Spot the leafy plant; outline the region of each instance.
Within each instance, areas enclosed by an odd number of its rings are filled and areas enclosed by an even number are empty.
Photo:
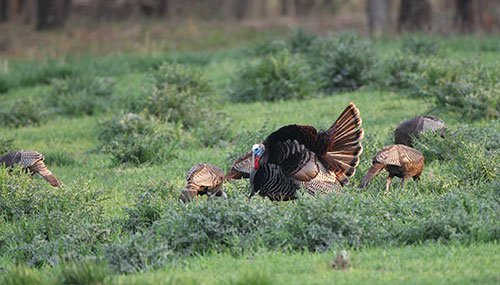
[[[39,103],[30,98],[17,99],[11,106],[6,106],[0,110],[0,121],[4,126],[13,127],[22,127],[36,125],[40,125],[46,118],[45,114]]]
[[[308,54],[308,59],[316,71],[320,86],[324,91],[329,93],[339,91],[348,90],[355,90],[369,83],[372,77],[371,69],[375,61],[375,56],[368,42],[350,34],[346,34],[336,38],[321,38],[315,41],[311,47],[311,51]]]
[[[165,161],[173,155],[173,149],[178,142],[179,134],[175,126],[167,123],[163,123],[156,120],[143,114],[138,114],[131,113],[121,116],[116,116],[102,123],[99,138],[102,143],[102,150],[112,155],[114,160],[119,163],[130,163],[134,164],[151,163],[159,163]]]
[[[4,138],[0,137],[0,155],[2,155],[10,152],[14,150],[14,142],[15,140],[11,138]]]
[[[278,53],[269,55],[254,64],[248,64],[240,70],[230,84],[229,93],[230,98],[235,101],[247,102],[254,101],[271,101],[291,99],[303,99],[309,97],[316,89],[315,82],[311,80],[312,76],[311,71],[305,60],[299,55],[294,55],[287,51],[283,51]]]
[[[79,76],[73,76],[63,79],[55,79],[51,81],[52,89],[47,98],[47,105],[52,108],[54,108],[56,112],[69,116],[91,115],[98,111],[104,110],[108,99],[113,93],[114,80],[107,78],[101,78],[86,74]]]
[[[500,112],[500,103],[499,105],[500,95],[498,77],[498,72],[480,66],[470,68],[464,73],[452,78],[442,78],[430,92],[436,98],[436,108],[453,111],[459,113],[465,118],[470,120],[485,119],[495,119],[499,118]]]
[[[422,55],[427,56],[431,55],[435,55],[439,52],[439,47],[437,42],[427,37],[419,36],[409,36],[404,38],[403,37],[402,46],[402,50],[411,53],[415,55]]]

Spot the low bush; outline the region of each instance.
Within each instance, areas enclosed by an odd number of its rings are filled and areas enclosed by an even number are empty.
[[[98,111],[101,111],[105,109],[110,96],[113,94],[113,90],[114,80],[107,78],[101,78],[86,74],[87,75],[73,76],[63,79],[55,79],[51,81],[52,89],[50,93],[47,96],[46,102],[49,108],[53,108],[56,113],[71,116],[91,115]]]
[[[136,233],[129,236],[125,239],[119,242],[107,244],[104,250],[104,261],[109,265],[110,269],[120,273],[132,273],[159,268],[165,265],[168,261],[172,260],[172,255],[167,244],[163,243],[154,233],[148,232],[143,233]]]
[[[439,47],[437,41],[433,40],[430,38],[423,36],[408,36],[403,38],[401,48],[404,52],[408,52],[417,55],[421,55],[425,56],[436,55],[439,51]]]
[[[78,189],[69,189],[70,187],[62,189],[46,188],[46,183],[32,179],[26,174],[22,175],[17,169],[9,174],[4,170],[0,172],[0,205],[2,209],[0,216],[0,250],[7,256],[17,263],[25,263],[31,266],[55,265],[63,260],[81,260],[96,255],[100,248],[100,244],[108,240],[113,230],[103,217],[103,206],[99,203],[104,198],[101,190],[90,187],[88,182],[77,181],[70,186],[74,187],[78,184]]]
[[[309,32],[302,29],[297,29],[293,31],[292,35],[289,40],[290,51],[293,53],[305,53],[309,52],[312,45],[318,38],[319,37],[314,34]]]
[[[14,146],[14,142],[15,140],[11,138],[6,138],[0,137],[0,156],[4,154],[8,153],[15,150]]]
[[[180,139],[179,130],[174,125],[158,121],[153,118],[143,114],[138,114],[130,113],[122,116],[116,116],[102,123],[99,138],[102,144],[102,150],[107,153],[111,154],[114,160],[118,163],[129,163],[133,164],[152,163],[160,163],[165,161],[172,157],[174,153],[174,149]]]
[[[497,71],[480,66],[466,68],[465,65],[461,69],[467,71],[450,78],[443,78],[436,83],[429,93],[434,96],[435,100],[436,109],[447,110],[458,113],[464,118],[469,120],[486,119],[497,119],[500,115],[500,95],[498,79],[499,74]]]
[[[36,102],[30,98],[17,99],[11,106],[5,106],[0,109],[0,123],[8,127],[15,127],[15,128],[35,125],[39,125],[46,120],[46,113],[40,103]]]
[[[401,89],[410,89],[419,84],[426,83],[421,81],[425,80],[424,79],[422,73],[424,72],[422,64],[421,59],[413,56],[403,55],[397,55],[399,56],[392,57],[384,63],[384,85],[390,87]]]
[[[309,96],[316,91],[316,85],[312,78],[312,73],[306,61],[299,55],[294,55],[287,51],[269,55],[255,63],[247,65],[239,71],[235,78],[231,81],[229,89],[229,95],[232,100],[241,102],[262,101],[271,101],[291,99],[303,99]]]
[[[266,39],[268,40],[259,41],[251,45],[248,48],[244,49],[244,53],[250,57],[262,57],[281,52],[285,50],[289,50],[289,44],[284,40],[272,40]]]
[[[316,71],[316,75],[319,81],[320,87],[326,92],[346,91],[355,90],[369,83],[373,75],[371,70],[375,62],[375,55],[368,42],[350,34],[346,34],[336,38],[320,38],[313,43],[308,54],[309,61]]]
[[[169,200],[178,200],[179,191],[176,191],[174,186],[165,181],[156,181],[145,185],[141,185],[138,190],[140,194],[133,205],[125,208],[126,214],[126,218],[119,221],[125,230],[135,233],[142,231],[146,229],[159,219],[165,207],[169,202]]]
[[[138,105],[143,105],[147,113],[163,121],[180,125],[186,130],[193,132],[201,144],[205,146],[213,146],[221,143],[227,140],[229,136],[229,121],[224,113],[215,111],[215,103],[213,97],[213,88],[210,81],[196,68],[178,64],[164,64],[157,70],[152,73],[152,86],[146,89],[149,94],[145,102]]]
[[[9,82],[6,75],[2,74],[0,74],[0,94],[7,93],[9,91],[10,87]]]
[[[10,74],[10,78],[16,86],[23,87],[35,86],[41,84],[49,84],[54,79],[63,79],[74,76],[77,74],[74,64],[69,62],[63,61],[49,60],[46,62],[41,63],[27,62],[20,62],[13,65],[12,70]]]
[[[420,150],[423,153],[427,163],[437,160],[448,162],[441,167],[441,171],[446,174],[448,180],[461,185],[474,185],[481,182],[490,182],[496,179],[500,162],[500,146],[498,142],[500,138],[496,129],[498,129],[498,123],[494,123],[492,126],[485,128],[473,128],[466,126],[454,131],[447,130],[444,138],[434,133],[425,133],[416,141],[415,148]]]
[[[189,65],[165,63],[152,73],[153,85],[155,89],[160,90],[170,86],[177,90],[179,92],[190,90],[198,95],[199,98],[203,98],[210,97],[213,91],[210,81],[205,77],[201,70],[190,66]]]

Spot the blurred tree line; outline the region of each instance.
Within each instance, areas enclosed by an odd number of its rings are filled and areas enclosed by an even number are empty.
[[[367,23],[371,35],[377,36],[387,33],[407,31],[430,31],[434,25],[440,25],[440,17],[452,17],[452,29],[466,33],[480,30],[490,32],[500,30],[499,12],[500,1],[496,0],[344,0],[185,0],[181,1],[169,0],[0,0],[0,22],[16,22],[31,25],[38,30],[52,29],[63,26],[70,16],[84,18],[110,21],[143,17],[151,17],[173,19],[191,18],[203,20],[224,20],[265,19],[279,17],[290,17],[294,18],[313,17],[319,15],[331,15],[333,18],[342,6],[355,2],[365,7]]]

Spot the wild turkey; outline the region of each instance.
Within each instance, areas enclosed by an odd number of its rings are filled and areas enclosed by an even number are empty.
[[[224,180],[224,173],[219,167],[209,164],[201,163],[194,166],[187,172],[186,177],[187,185],[186,183],[186,188],[182,191],[179,199],[185,203],[189,202],[195,197],[199,195],[209,195],[209,197],[215,196],[220,197],[227,198],[226,193],[222,189],[223,184]]]
[[[359,186],[361,188],[365,188],[368,184],[382,169],[386,169],[389,173],[386,183],[386,190],[385,194],[388,194],[389,189],[392,179],[394,176],[402,178],[401,187],[403,187],[406,179],[411,177],[415,180],[419,179],[424,167],[424,157],[421,152],[405,145],[399,144],[384,147],[384,148],[377,153],[373,159],[372,166],[362,180]]]
[[[37,173],[39,174],[54,187],[59,187],[60,183],[58,180],[46,166],[44,163],[44,159],[43,155],[38,152],[29,150],[20,150],[18,151],[12,152],[4,155],[0,157],[0,165],[5,165],[5,167],[12,167],[15,165],[20,165],[24,169],[29,170],[33,175]]]
[[[409,120],[405,121],[398,126],[394,132],[395,142],[397,144],[403,144],[412,147],[413,145],[413,138],[418,138],[420,134],[429,131],[439,132],[442,136],[444,135],[445,125],[443,121],[436,117],[428,115],[422,116],[417,116]]]
[[[325,194],[335,190],[339,191],[342,186],[348,183],[348,178],[354,174],[359,161],[359,156],[362,151],[361,140],[363,136],[362,122],[358,108],[351,102],[327,131],[318,131],[313,126],[299,125],[287,125],[270,134],[263,143],[254,145],[251,151],[235,161],[227,175],[228,179],[234,178],[249,177],[251,184],[251,197],[256,193],[273,201],[285,201],[297,198],[296,191],[302,186],[310,195]]]

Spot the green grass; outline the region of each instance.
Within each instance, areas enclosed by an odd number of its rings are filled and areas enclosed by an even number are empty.
[[[336,255],[335,251],[321,253],[285,253],[264,251],[249,255],[236,257],[226,254],[219,254],[185,259],[169,265],[162,269],[133,275],[110,275],[102,265],[83,265],[59,267],[41,271],[21,267],[4,276],[6,284],[64,284],[71,276],[81,284],[234,284],[408,284],[498,284],[500,280],[497,265],[500,261],[500,246],[496,243],[489,243],[465,246],[431,244],[414,246],[389,248],[368,248],[349,252],[351,267],[346,270],[335,270],[332,265]]]
[[[494,284],[500,282],[500,274],[495,270],[495,266],[500,260],[500,248],[498,244],[490,244],[466,246],[446,246],[433,244],[398,248],[373,248],[350,252],[351,268],[345,271],[333,270],[332,263],[335,257],[335,252],[319,253],[296,253],[288,254],[267,252],[259,253],[254,256],[232,257],[224,254],[206,258],[201,257],[187,260],[177,265],[169,266],[164,269],[150,273],[140,274],[134,277],[122,276],[116,279],[117,283],[130,284],[288,284],[423,284]]]
[[[125,55],[70,61],[75,77],[85,73],[112,78],[116,83],[104,109],[90,116],[73,117],[51,112],[41,125],[16,128],[0,127],[0,138],[13,138],[16,149],[35,149],[46,155],[46,164],[64,183],[64,189],[53,189],[37,176],[33,181],[25,177],[0,175],[0,206],[27,210],[14,218],[0,214],[0,267],[8,272],[8,284],[48,284],[87,280],[87,284],[155,284],[356,284],[363,283],[386,284],[498,284],[500,280],[495,265],[499,263],[500,213],[498,143],[483,140],[496,140],[500,131],[499,120],[479,119],[465,123],[459,112],[442,111],[438,114],[452,132],[472,130],[453,137],[458,139],[447,144],[436,143],[435,149],[445,153],[446,160],[428,160],[420,183],[409,182],[402,190],[396,178],[389,198],[383,195],[385,174],[379,175],[364,193],[356,187],[378,149],[393,142],[393,131],[400,122],[416,115],[428,113],[434,106],[433,98],[412,96],[405,90],[390,90],[374,83],[355,91],[330,94],[311,94],[307,99],[270,102],[235,103],[227,98],[227,89],[239,68],[256,59],[243,49],[206,53],[162,54],[153,56]],[[290,203],[271,203],[257,196],[247,204],[248,182],[228,183],[229,200],[212,202],[202,198],[186,207],[179,205],[177,198],[187,170],[196,163],[209,162],[227,170],[231,162],[230,156],[248,150],[262,131],[266,134],[280,126],[293,123],[308,124],[324,129],[329,127],[349,102],[354,102],[360,109],[365,133],[364,152],[357,172],[342,194]],[[99,125],[119,112],[128,112],[128,108],[146,97],[144,91],[151,81],[151,70],[174,59],[200,69],[210,79],[214,89],[212,111],[224,112],[230,120],[230,139],[206,148],[197,139],[197,131],[183,130],[174,156],[162,163],[148,163],[140,165],[116,165],[109,154],[100,152]],[[468,59],[498,69],[498,63],[492,63],[499,51],[491,51],[490,37],[481,42],[466,38],[436,39],[439,49],[438,56],[430,60],[440,63]],[[59,74],[49,68],[37,67],[32,78],[25,79],[25,63],[19,63],[23,68],[16,69],[16,64],[8,75],[15,81],[8,92],[0,95],[3,108],[21,98],[30,98],[43,105],[43,97],[52,90],[45,79]],[[334,251],[345,247],[351,252],[352,268],[344,272],[335,271],[330,266]],[[401,46],[401,38],[385,42],[376,42],[375,50],[379,60],[389,59]],[[119,270],[105,263],[135,261],[137,266],[130,270],[143,272],[117,276]],[[27,256],[41,259],[41,264],[31,264]],[[97,233],[91,240],[80,228]],[[94,218],[93,224],[86,223],[83,218]],[[116,256],[109,257],[110,247]]]

